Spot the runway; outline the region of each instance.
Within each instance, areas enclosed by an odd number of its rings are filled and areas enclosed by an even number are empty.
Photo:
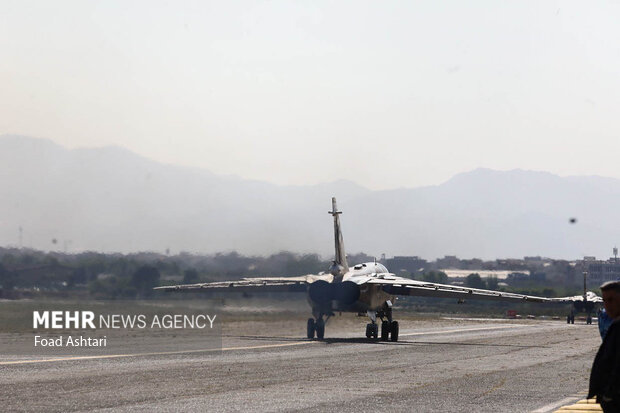
[[[323,342],[303,339],[303,319],[270,321],[267,315],[264,321],[229,322],[224,324],[223,351],[187,351],[150,353],[137,348],[122,354],[88,357],[12,360],[0,359],[0,399],[3,410],[18,411],[289,411],[312,409],[321,411],[356,412],[388,409],[398,411],[450,411],[527,412],[541,409],[568,398],[585,395],[591,363],[601,339],[595,326],[569,325],[555,321],[497,321],[445,319],[402,321],[400,342],[376,342],[362,338],[365,320],[353,317],[331,319]]]

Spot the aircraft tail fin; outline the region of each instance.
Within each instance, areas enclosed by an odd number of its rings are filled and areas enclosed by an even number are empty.
[[[584,271],[583,274],[584,281],[583,282],[583,292],[584,302],[587,301],[587,271]]]
[[[334,226],[335,248],[335,259],[334,265],[342,267],[340,271],[342,274],[346,273],[349,269],[346,257],[340,223],[339,216],[342,212],[338,211],[337,207],[336,198],[332,196],[332,211],[327,212],[332,215],[334,219]]]

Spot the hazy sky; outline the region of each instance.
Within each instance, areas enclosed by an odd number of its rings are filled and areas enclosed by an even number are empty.
[[[0,1],[0,132],[46,137],[68,147],[118,145],[162,162],[203,167],[212,171],[285,184],[309,184],[346,178],[373,189],[441,183],[456,173],[479,167],[547,170],[561,175],[596,174],[620,178],[617,156],[620,151],[620,4],[612,2],[573,1],[383,2],[372,1],[190,2],[124,1]]]

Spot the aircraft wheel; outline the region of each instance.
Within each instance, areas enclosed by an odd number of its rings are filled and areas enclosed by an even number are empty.
[[[312,339],[314,338],[316,327],[315,322],[313,318],[309,318],[307,322],[307,338]]]
[[[371,324],[372,326],[372,337],[376,339],[378,338],[378,325],[376,324]]]
[[[324,320],[321,318],[319,318],[316,322],[315,326],[316,334],[317,338],[321,340],[324,338],[325,326]]]
[[[388,321],[383,321],[381,325],[381,341],[388,341],[388,338],[390,330],[390,325]]]
[[[399,325],[397,321],[392,321],[390,328],[391,336],[391,341],[396,342],[398,341],[399,329]]]
[[[378,338],[378,326],[377,324],[369,323],[366,327],[366,337],[370,339],[371,338]]]

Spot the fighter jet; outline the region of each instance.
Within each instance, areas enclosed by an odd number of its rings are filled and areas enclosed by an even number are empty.
[[[249,278],[233,281],[202,283],[158,287],[154,289],[169,291],[195,291],[276,292],[305,292],[312,311],[312,317],[307,320],[307,338],[324,339],[326,321],[338,312],[350,312],[367,315],[371,321],[366,325],[366,338],[397,341],[399,334],[399,323],[393,317],[393,306],[396,296],[417,296],[455,298],[461,301],[472,299],[523,302],[570,302],[569,297],[562,299],[553,299],[498,291],[479,289],[419,281],[401,277],[389,272],[385,266],[375,261],[358,264],[350,268],[346,257],[340,221],[341,212],[337,207],[336,198],[332,198],[332,210],[327,212],[333,216],[335,248],[335,257],[328,272],[294,277],[271,277]],[[377,319],[381,320],[380,336],[379,329]]]
[[[593,292],[585,290],[585,282],[584,285],[584,294],[570,297],[554,298],[553,301],[564,303],[571,303],[570,313],[567,316],[567,324],[574,324],[575,318],[575,313],[583,312],[587,313],[586,324],[592,324],[592,314],[602,307],[603,303],[602,297],[599,296]]]

